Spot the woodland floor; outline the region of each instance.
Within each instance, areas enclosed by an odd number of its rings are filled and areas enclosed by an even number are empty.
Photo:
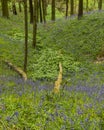
[[[28,79],[25,83],[23,80],[18,74],[11,70],[7,65],[2,62],[0,62],[0,122],[0,126],[1,130],[3,129],[10,130],[10,128],[13,130],[17,129],[19,130],[23,129],[38,130],[42,129],[43,130],[65,130],[70,129],[85,130],[85,128],[88,130],[104,130],[104,110],[103,112],[104,104],[104,11],[96,12],[94,11],[84,15],[84,16],[79,22],[76,17],[65,19],[60,19],[55,22],[51,22],[51,21],[46,24],[38,24],[37,43],[36,49],[32,49],[32,25],[29,24],[28,64],[27,75]],[[0,61],[6,60],[23,69],[24,53],[24,28],[23,15],[19,14],[18,16],[12,16],[8,21],[0,17]],[[61,87],[64,87],[64,90],[61,89],[60,95],[53,95],[52,91],[54,83],[57,78],[59,71],[59,62],[63,63],[62,64],[63,70],[63,82]]]

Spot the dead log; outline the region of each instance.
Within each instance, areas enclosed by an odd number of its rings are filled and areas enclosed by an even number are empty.
[[[20,68],[14,65],[10,62],[6,60],[4,60],[4,63],[8,65],[11,69],[18,73],[24,80],[25,82],[27,80],[27,76],[25,72]]]
[[[56,94],[57,93],[59,93],[61,84],[62,82],[62,66],[60,62],[59,65],[59,74],[57,80],[55,82],[54,90],[52,91]]]

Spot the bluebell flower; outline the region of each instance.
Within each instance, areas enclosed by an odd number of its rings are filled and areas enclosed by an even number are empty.
[[[17,111],[15,112],[14,112],[13,116],[19,117],[17,116],[19,116],[19,112]]]
[[[9,116],[7,116],[6,119],[6,121],[10,122],[11,121],[11,117]]]

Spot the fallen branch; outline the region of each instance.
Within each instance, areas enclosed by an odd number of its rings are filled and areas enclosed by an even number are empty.
[[[93,63],[100,64],[104,62],[104,57],[97,57],[97,60]]]
[[[59,70],[60,68],[58,78],[55,82],[55,84],[53,92],[55,93],[59,93],[61,84],[62,82],[62,66],[60,62],[59,65]]]
[[[17,67],[10,62],[6,60],[3,62],[6,64],[12,69],[20,75],[24,80],[25,82],[27,79],[27,75],[26,74],[21,68]]]

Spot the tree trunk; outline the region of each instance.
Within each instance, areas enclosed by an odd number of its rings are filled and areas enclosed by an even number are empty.
[[[38,9],[37,11],[37,5],[38,1],[36,0],[34,0],[34,5],[33,18],[33,46],[35,49],[36,45],[36,41],[37,27],[37,13]]]
[[[102,0],[99,0],[98,3],[98,9],[101,10],[102,10]]]
[[[12,5],[13,14],[16,15],[17,15],[17,12],[15,2],[13,2]]]
[[[89,5],[89,1],[87,0],[86,1],[86,9],[87,13],[89,10],[89,6],[87,5]]]
[[[41,0],[39,0],[39,9],[40,21],[42,24],[43,20],[42,13],[42,9]]]
[[[70,0],[70,7],[71,11],[70,9],[70,15],[73,15],[74,13],[74,0]]]
[[[1,0],[2,8],[2,16],[6,18],[10,18],[9,17],[8,4],[8,0]]]
[[[44,0],[42,0],[42,4],[43,14],[43,18],[45,24],[46,22],[46,6],[45,8],[46,4],[46,1]]]
[[[77,7],[78,9],[78,2],[75,0],[74,3],[74,11],[73,12],[77,13],[78,12]]]
[[[79,0],[79,4],[78,15],[78,19],[80,19],[83,15],[83,0]]]
[[[66,19],[68,16],[68,6],[69,0],[66,0]]]
[[[51,20],[54,21],[55,21],[55,0],[52,0],[52,16]]]
[[[24,63],[24,70],[26,73],[27,69],[27,63],[28,49],[28,20],[27,16],[28,18],[27,11],[27,0],[24,0],[24,9],[25,19],[24,17],[25,23],[25,50]]]
[[[21,1],[18,2],[19,8],[19,12],[22,12],[21,3]]]
[[[33,7],[32,0],[29,0],[29,4],[30,12],[30,23],[33,23]]]

